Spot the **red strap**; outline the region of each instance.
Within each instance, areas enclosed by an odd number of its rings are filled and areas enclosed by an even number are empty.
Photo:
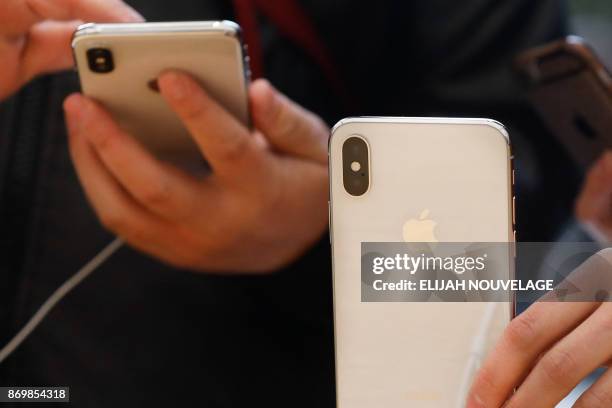
[[[325,77],[338,96],[345,100],[348,106],[353,106],[352,101],[330,53],[308,16],[297,0],[234,0],[237,19],[243,27],[245,40],[249,46],[252,68],[255,79],[264,75],[263,53],[260,36],[257,27],[257,11],[269,19],[279,30],[284,35],[303,49],[321,68]]]

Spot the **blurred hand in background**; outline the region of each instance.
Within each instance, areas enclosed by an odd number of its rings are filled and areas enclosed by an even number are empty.
[[[612,242],[612,151],[606,151],[601,157],[593,166],[587,174],[582,190],[577,200],[575,212],[577,218],[594,238],[600,242],[604,243],[608,243]]]
[[[139,14],[120,0],[1,0],[0,5],[0,64],[2,71],[0,78],[0,100],[5,99],[37,75],[68,69],[73,65],[71,38],[80,21],[115,22],[135,22],[144,20]]]
[[[213,169],[213,174],[203,179],[198,179],[155,158],[132,137],[121,130],[105,110],[93,101],[78,94],[69,97],[65,103],[71,153],[79,176],[88,197],[104,226],[124,239],[134,247],[174,266],[200,271],[252,273],[273,271],[295,260],[320,239],[327,227],[328,174],[327,167],[327,143],[329,130],[321,119],[292,102],[278,92],[265,80],[257,80],[250,86],[249,95],[255,131],[249,130],[208,96],[206,92],[190,77],[177,71],[160,75],[159,84],[162,95],[182,120]]]

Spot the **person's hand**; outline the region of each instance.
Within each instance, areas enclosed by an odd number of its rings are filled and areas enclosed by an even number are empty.
[[[73,65],[71,38],[79,20],[102,22],[131,22],[144,20],[139,14],[120,0],[0,0],[0,65],[2,74],[0,76],[0,100],[4,99],[37,75],[67,69]]]
[[[318,117],[298,106],[279,93],[264,80],[258,80],[250,86],[249,95],[255,131],[250,131],[210,98],[194,80],[182,73],[166,72],[158,80],[162,95],[183,121],[212,168],[214,173],[203,179],[197,179],[155,158],[117,125],[105,110],[94,102],[78,94],[70,96],[65,103],[71,153],[79,176],[87,195],[104,226],[138,249],[175,266],[200,271],[227,272],[267,272],[275,270],[293,261],[320,239],[326,229],[328,190],[327,152],[328,128]]]
[[[612,242],[612,151],[607,151],[593,166],[588,173],[583,187],[576,204],[575,213],[577,218],[594,238],[601,242]]]
[[[548,408],[553,407],[560,401],[593,370],[608,363],[612,357],[612,304],[588,302],[551,302],[537,302],[512,321],[476,376],[467,403],[467,408]],[[608,371],[579,398],[574,407],[612,407],[612,372]]]

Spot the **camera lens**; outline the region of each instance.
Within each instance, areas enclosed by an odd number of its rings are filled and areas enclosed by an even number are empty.
[[[353,187],[358,189],[362,188],[363,184],[363,182],[361,179],[355,178],[353,179],[351,179],[350,182],[352,186]]]
[[[90,70],[96,73],[104,74],[112,72],[114,69],[114,62],[112,53],[110,50],[103,48],[94,48],[87,51],[87,56]]]
[[[369,175],[370,171],[369,166],[369,149],[367,144],[363,138],[358,136],[352,136],[345,141],[342,148],[343,162],[343,180],[345,189],[350,195],[357,196],[362,196],[369,190]]]

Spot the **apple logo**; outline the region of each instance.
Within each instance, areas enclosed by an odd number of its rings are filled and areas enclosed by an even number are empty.
[[[429,218],[429,210],[425,208],[420,215],[419,219],[411,219],[406,222],[403,227],[403,238],[405,242],[438,242],[438,241],[435,235],[436,222]]]

